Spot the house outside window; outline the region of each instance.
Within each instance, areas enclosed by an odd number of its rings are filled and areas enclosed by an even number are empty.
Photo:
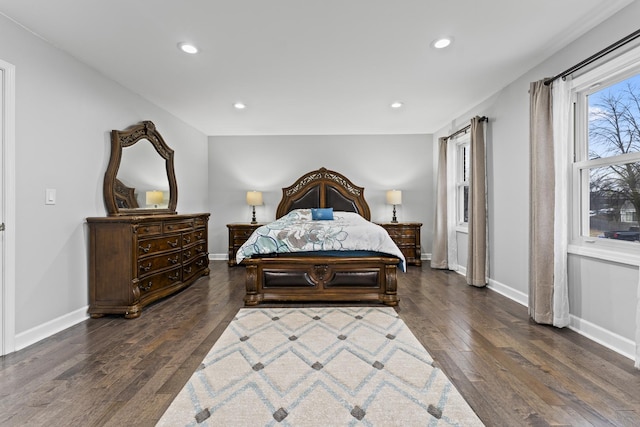
[[[631,248],[636,249],[640,239],[638,211],[640,213],[640,53],[626,58],[626,66],[621,66],[618,59],[594,69],[575,79],[573,92],[575,127],[574,143],[573,186],[574,237],[590,243],[600,243],[624,250]]]

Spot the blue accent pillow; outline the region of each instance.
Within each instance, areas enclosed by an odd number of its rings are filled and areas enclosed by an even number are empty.
[[[333,208],[312,208],[311,211],[312,216],[312,220],[333,220]]]

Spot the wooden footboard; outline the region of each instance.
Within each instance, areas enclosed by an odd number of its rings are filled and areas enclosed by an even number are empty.
[[[246,288],[245,305],[250,306],[256,305],[264,301],[320,301],[343,302],[371,301],[380,302],[390,306],[398,305],[397,288],[397,273],[398,259],[394,257],[351,257],[347,258],[335,257],[287,257],[245,259],[242,264],[246,266]]]

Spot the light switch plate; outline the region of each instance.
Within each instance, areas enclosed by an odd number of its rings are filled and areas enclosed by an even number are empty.
[[[46,189],[45,194],[45,204],[48,205],[55,205],[56,201],[56,189]]]

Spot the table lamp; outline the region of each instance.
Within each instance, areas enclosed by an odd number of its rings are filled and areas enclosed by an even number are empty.
[[[251,224],[255,224],[257,223],[255,210],[255,206],[262,205],[263,201],[262,192],[256,191],[248,191],[246,195],[246,201],[248,205],[252,206],[252,219]]]
[[[146,205],[149,206],[153,205],[155,209],[159,207],[157,206],[163,202],[163,192],[158,190],[154,190],[150,191],[146,191]]]
[[[402,194],[401,190],[389,190],[386,194],[386,198],[387,204],[393,205],[393,210],[392,223],[397,223],[396,210],[396,205],[400,205],[402,202]]]

